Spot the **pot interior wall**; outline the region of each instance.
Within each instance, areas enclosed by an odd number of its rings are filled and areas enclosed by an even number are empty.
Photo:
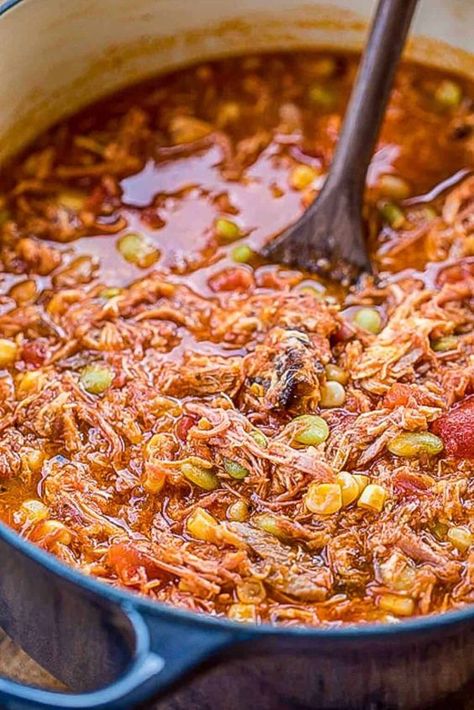
[[[376,3],[372,0],[338,0],[324,4],[297,0],[241,0],[238,5],[226,0],[135,0],[132,7],[128,0],[77,0],[73,3],[62,0],[21,0],[0,17],[0,162],[13,153],[53,122],[105,94],[158,72],[200,59],[252,51],[314,46],[339,47],[358,50],[363,42],[367,21]],[[474,73],[474,56],[467,54],[471,44],[471,29],[474,23],[474,4],[469,0],[432,0],[421,4],[415,20],[415,39],[407,48],[407,56],[458,71]]]

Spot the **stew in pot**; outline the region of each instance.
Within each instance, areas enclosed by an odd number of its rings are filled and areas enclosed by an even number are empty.
[[[53,128],[3,170],[0,179],[0,516],[23,536],[88,574],[170,604],[241,621],[312,625],[395,620],[457,608],[474,601],[474,264],[473,85],[466,80],[412,64],[401,66],[368,178],[365,213],[375,276],[365,275],[350,289],[261,260],[259,247],[297,218],[318,192],[328,170],[358,60],[353,55],[301,52],[227,59],[184,69],[117,94]]]

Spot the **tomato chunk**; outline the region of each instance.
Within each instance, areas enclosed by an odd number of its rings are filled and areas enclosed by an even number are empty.
[[[110,546],[107,553],[107,562],[120,579],[126,583],[130,583],[137,575],[137,573],[140,568],[144,570],[148,578],[156,578],[159,573],[159,569],[155,562],[149,555],[130,544],[124,543],[117,543]]]
[[[447,412],[434,422],[431,428],[434,433],[441,437],[444,443],[446,452],[450,455],[456,457],[474,459],[474,396],[468,396],[459,403],[450,408]]]
[[[46,340],[37,339],[36,341],[28,342],[23,345],[22,352],[22,358],[27,364],[37,368],[43,365],[48,355],[48,344]]]
[[[176,425],[176,433],[180,440],[185,441],[187,440],[187,436],[190,429],[194,426],[196,422],[194,418],[188,415],[183,415],[178,421]]]
[[[463,259],[451,266],[445,268],[439,272],[437,280],[437,285],[442,286],[447,283],[452,284],[465,280],[474,276],[474,264],[473,260]]]
[[[392,385],[385,395],[383,402],[384,407],[391,409],[401,406],[405,406],[409,405],[411,400],[413,405],[430,405],[430,399],[415,386],[401,383],[397,383]]]
[[[255,284],[254,278],[252,272],[244,268],[227,268],[215,274],[210,278],[208,283],[211,290],[215,292],[226,291],[247,291],[253,288]]]
[[[429,489],[433,482],[429,477],[423,474],[412,472],[406,468],[396,472],[392,479],[393,486],[396,492],[406,495],[418,495],[425,494]]]
[[[278,268],[272,267],[260,271],[257,275],[257,286],[270,289],[283,290],[289,288],[297,284],[301,281],[301,275],[299,272],[289,271],[284,271]]]

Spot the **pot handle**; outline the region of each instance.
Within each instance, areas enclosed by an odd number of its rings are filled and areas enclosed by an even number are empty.
[[[216,652],[232,645],[246,635],[223,629],[206,629],[199,624],[176,618],[172,620],[157,616],[148,617],[148,621],[133,605],[122,606],[122,611],[128,619],[135,636],[135,651],[130,664],[119,678],[104,688],[82,693],[63,693],[29,686],[7,678],[0,678],[0,707],[11,710],[116,710],[121,708],[129,710],[138,704],[165,692],[173,683],[204,662]],[[160,647],[158,652],[153,649],[155,645]]]

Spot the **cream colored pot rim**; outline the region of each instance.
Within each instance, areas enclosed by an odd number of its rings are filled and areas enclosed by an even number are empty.
[[[360,49],[363,44],[368,18],[376,0],[335,0],[328,2],[292,0],[239,0],[238,7],[230,0],[135,0],[131,12],[129,0],[10,0],[5,0],[0,7],[0,161],[15,153],[53,123],[105,95],[146,78],[199,60],[252,52],[318,47]],[[467,0],[420,0],[414,24],[414,36],[408,43],[406,56],[417,61],[474,76],[474,55],[470,51],[469,34],[474,23],[474,4]]]

